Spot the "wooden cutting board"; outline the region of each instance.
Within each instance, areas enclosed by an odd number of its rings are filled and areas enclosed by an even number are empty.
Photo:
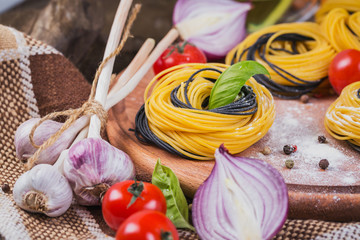
[[[275,99],[276,109],[276,120],[265,137],[245,151],[238,155],[241,156],[262,159],[274,166],[283,176],[288,187],[289,193],[289,218],[306,219],[317,219],[337,221],[360,221],[360,154],[352,149],[347,143],[333,139],[326,131],[323,123],[326,110],[336,97],[335,96],[327,98],[312,99],[306,104],[296,100],[287,100]],[[194,161],[181,158],[156,147],[140,143],[129,129],[134,127],[134,121],[136,113],[144,101],[143,96],[144,90],[154,74],[149,73],[132,93],[120,103],[113,107],[109,112],[109,120],[107,126],[107,133],[111,143],[128,154],[134,162],[138,176],[143,180],[150,181],[156,161],[160,158],[162,163],[172,169],[179,179],[184,192],[188,197],[193,197],[197,189],[210,173],[215,161]],[[297,144],[298,151],[290,155],[285,155],[282,149],[285,144]],[[321,170],[317,163],[322,159],[328,159],[330,164],[328,170]],[[294,169],[287,169],[284,161],[288,159],[294,160],[295,164]],[[273,151],[269,156],[260,153],[266,145]],[[328,139],[326,143],[320,144],[317,139],[322,134]]]

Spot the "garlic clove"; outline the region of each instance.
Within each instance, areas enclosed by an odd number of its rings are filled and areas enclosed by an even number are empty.
[[[60,172],[60,173],[64,175],[64,162],[68,157],[68,155],[69,149],[64,149],[66,150],[63,150],[54,164],[54,165]],[[86,138],[88,133],[89,128],[88,126],[84,128],[83,128],[76,137],[69,148],[70,148],[78,142]]]
[[[56,162],[55,162],[53,166],[63,175],[64,175],[64,162],[66,158],[67,160],[68,156],[69,149],[64,149],[66,150],[63,150],[59,156],[59,157]]]
[[[66,178],[53,166],[46,164],[40,164],[35,166],[30,170],[21,175],[16,182],[13,189],[13,197],[16,204],[21,208],[27,211],[32,212],[42,213],[48,216],[53,217],[59,216],[66,212],[72,203],[73,193],[71,188]]]
[[[89,117],[83,116],[75,121],[75,123],[65,130],[52,146],[45,149],[40,153],[39,157],[36,161],[36,164],[45,163],[49,164],[53,164],[58,158],[62,150],[68,148],[80,130],[84,128],[89,123]],[[31,132],[32,128],[41,118],[33,118],[26,121],[20,125],[16,131],[14,140],[16,151],[16,156],[22,161],[27,159],[35,153],[37,149],[31,144],[29,136]],[[34,143],[38,145],[42,144],[60,129],[63,124],[52,120],[46,120],[35,130],[34,137]]]
[[[99,138],[86,138],[73,145],[69,151],[68,157],[64,162],[64,173],[74,191],[76,197],[80,205],[100,205],[102,195],[114,183],[134,178],[135,174],[134,166],[130,158],[127,154],[111,145],[107,142]]]

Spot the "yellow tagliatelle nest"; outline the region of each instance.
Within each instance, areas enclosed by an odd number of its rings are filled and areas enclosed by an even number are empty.
[[[328,132],[335,138],[341,140],[347,140],[352,144],[356,146],[360,146],[360,98],[359,93],[360,85],[360,81],[351,84],[346,87],[342,90],[341,94],[336,101],[331,104],[326,113],[325,120],[325,127]]]
[[[244,150],[262,138],[267,132],[274,121],[275,113],[273,97],[269,91],[263,86],[259,84],[253,79],[248,80],[246,85],[252,88],[253,93],[256,93],[257,109],[254,114],[246,115],[235,115],[212,112],[204,108],[203,103],[209,96],[214,83],[208,80],[211,79],[216,80],[220,75],[228,66],[224,64],[183,64],[169,69],[155,76],[146,88],[144,96],[145,101],[144,110],[149,128],[154,135],[182,155],[187,158],[199,160],[208,160],[213,159],[215,150],[223,143],[232,154],[238,153]],[[171,100],[172,91],[179,86],[179,88],[176,94],[177,98],[186,105],[185,92],[187,90],[187,96],[192,108],[184,108],[175,106]],[[197,74],[192,81],[187,87],[185,83],[197,70],[208,68],[218,70],[204,70]]]

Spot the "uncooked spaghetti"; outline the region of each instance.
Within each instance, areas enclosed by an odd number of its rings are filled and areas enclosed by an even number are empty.
[[[325,127],[329,134],[335,138],[341,140],[347,140],[356,150],[360,151],[360,121],[359,123],[360,115],[360,80],[359,82],[355,82],[349,85],[343,89],[340,96],[331,104],[326,113],[325,120]]]
[[[360,50],[360,10],[353,13],[349,13],[346,9],[342,8],[335,8],[330,11],[325,16],[321,22],[321,29],[324,34],[328,40],[337,52],[347,49],[355,49]],[[360,7],[360,1],[358,1],[359,9]]]
[[[265,86],[272,92],[274,96],[291,99],[299,98],[302,95],[311,91],[319,86],[327,77],[328,66],[335,54],[335,50],[323,36],[318,24],[309,22],[302,23],[293,23],[279,24],[265,28],[248,36],[246,39],[229,52],[226,58],[226,64],[232,64],[244,60],[254,60],[265,66],[270,73],[271,78],[261,74],[254,76],[257,81]]]
[[[135,133],[138,139],[146,143],[151,143],[187,159],[206,160],[213,159],[215,149],[223,143],[233,155],[246,149],[264,136],[274,121],[275,114],[274,103],[271,93],[263,86],[259,84],[253,79],[249,79],[241,91],[239,99],[228,105],[210,110],[207,107],[210,93],[215,81],[228,66],[224,64],[183,64],[166,70],[154,77],[146,88],[144,96],[145,103],[137,114],[135,122],[136,126]]]
[[[346,11],[350,13],[354,13],[360,11],[360,1],[358,0],[325,0],[321,5],[317,12],[316,11],[315,18],[316,22],[320,24],[328,13],[332,10],[336,8],[342,8],[346,10]]]

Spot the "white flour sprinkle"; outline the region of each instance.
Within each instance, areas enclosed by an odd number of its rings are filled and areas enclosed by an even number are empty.
[[[323,119],[328,106],[319,106],[316,104],[303,104],[298,101],[293,101],[289,107],[282,106],[277,108],[277,115],[274,123],[265,137],[261,140],[257,146],[259,149],[254,156],[247,156],[262,159],[270,163],[281,172],[284,177],[286,182],[292,184],[327,185],[332,185],[347,186],[356,184],[360,184],[360,166],[360,155],[353,150],[343,141],[339,141],[331,137],[324,128]],[[282,147],[288,144],[297,145],[297,151],[289,155],[285,155]],[[325,170],[320,169],[319,161],[326,158],[329,162],[329,167]],[[295,164],[293,169],[286,169],[284,165],[287,159],[293,159]],[[266,146],[270,147],[273,152],[269,155],[263,155],[260,151]],[[318,137],[325,134],[327,141],[326,143],[319,143]],[[355,166],[349,172],[348,166]],[[280,104],[288,104],[281,101]],[[322,119],[316,118],[321,115]]]

